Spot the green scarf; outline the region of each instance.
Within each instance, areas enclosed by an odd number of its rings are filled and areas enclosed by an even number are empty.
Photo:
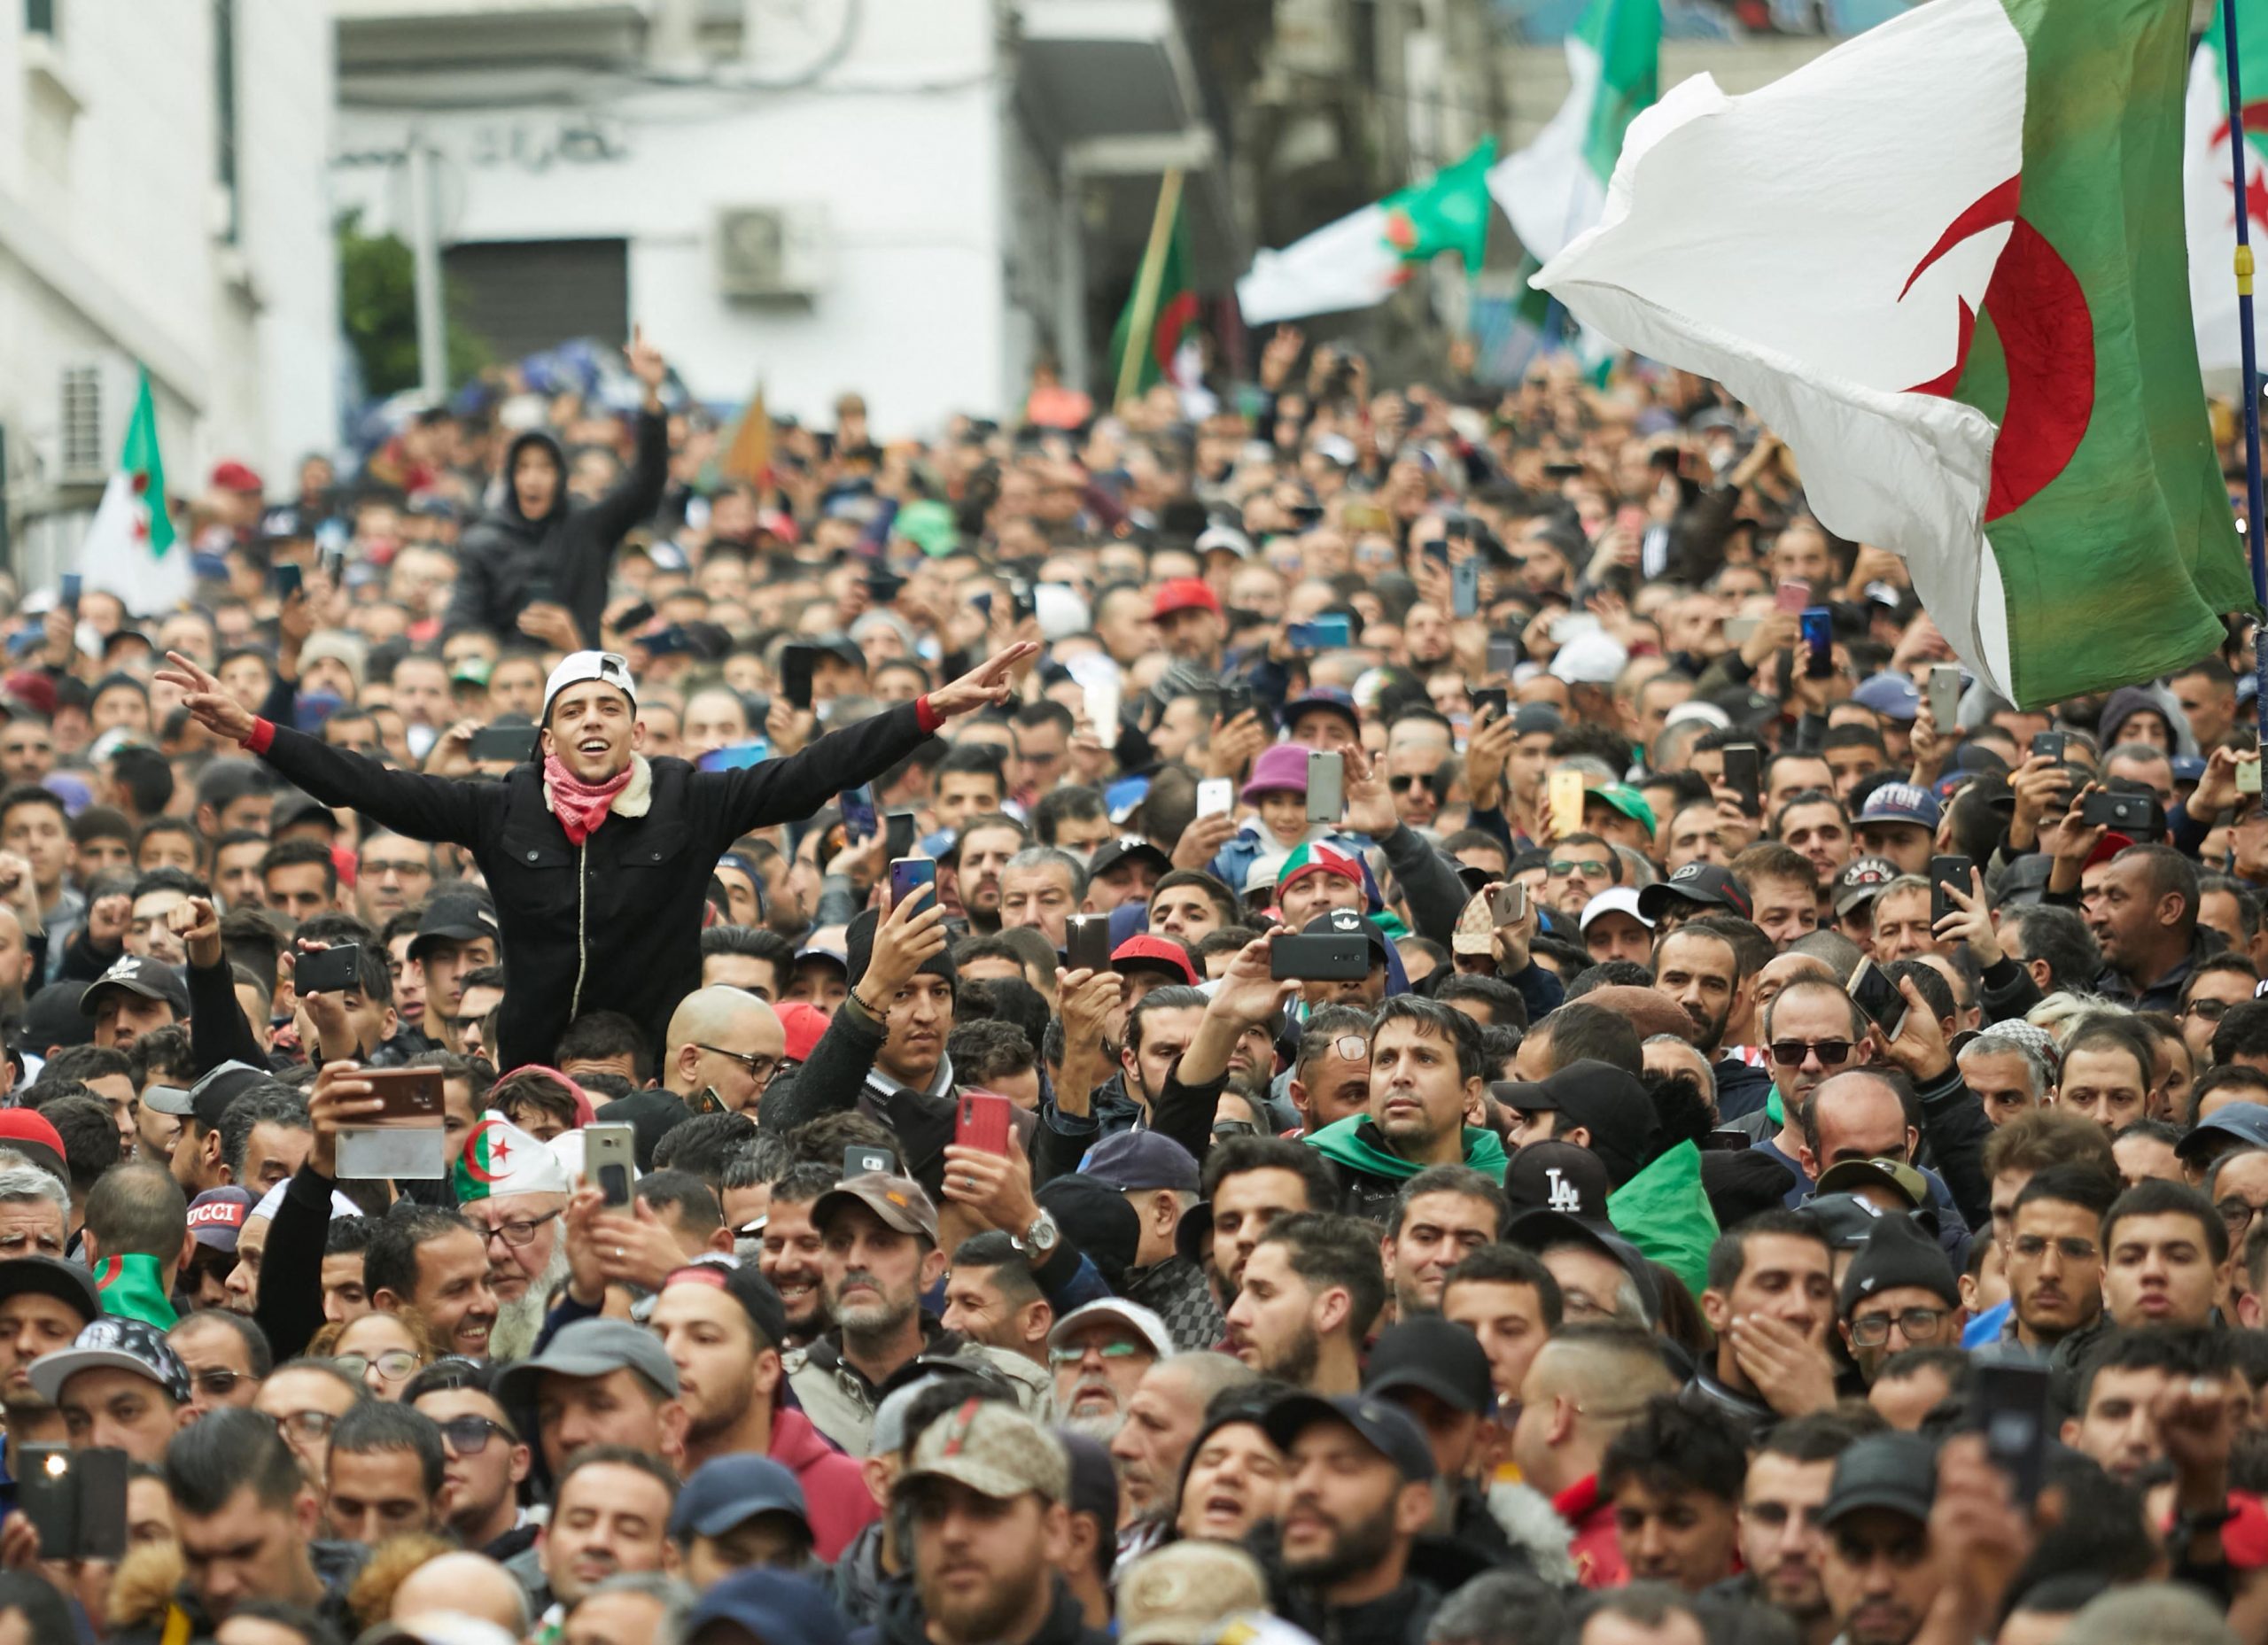
[[[153,1255],[128,1253],[105,1259],[95,1267],[93,1276],[104,1311],[107,1315],[142,1321],[161,1331],[170,1331],[179,1321],[170,1302],[166,1274]]]
[[[1707,1257],[1720,1230],[1703,1185],[1700,1151],[1689,1138],[1673,1146],[1608,1197],[1607,1213],[1615,1229],[1646,1257],[1673,1270],[1697,1299],[1707,1284]]]
[[[1369,1121],[1366,1114],[1354,1114],[1303,1139],[1337,1164],[1400,1182],[1412,1177],[1426,1167],[1383,1150],[1356,1133]],[[1465,1127],[1463,1131],[1464,1164],[1501,1180],[1509,1160],[1496,1133],[1484,1128]]]

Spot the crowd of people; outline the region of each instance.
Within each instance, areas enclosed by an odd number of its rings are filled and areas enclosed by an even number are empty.
[[[283,487],[230,462],[182,516],[202,578],[192,606],[139,611],[131,589],[5,590],[1,694],[0,1642],[859,1645],[1973,1645],[2268,1640],[2268,824],[2252,725],[2250,625],[2169,679],[2023,708],[1965,677],[1891,553],[1837,539],[1807,513],[1794,458],[1713,384],[1627,361],[1605,386],[1548,361],[1515,384],[1373,385],[1363,359],[1282,329],[1248,384],[1156,392],[1101,416],[1050,392],[1017,420],[890,439],[845,395],[827,428],[781,421],[757,473],[639,338],[618,378],[540,395],[515,381],[414,418],[346,473],[313,458]]]

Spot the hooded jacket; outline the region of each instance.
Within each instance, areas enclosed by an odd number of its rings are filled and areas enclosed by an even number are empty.
[[[597,646],[613,554],[625,533],[656,513],[666,485],[668,468],[667,416],[640,410],[632,466],[605,495],[590,503],[577,505],[568,497],[566,455],[547,432],[523,433],[507,449],[502,500],[466,532],[458,552],[459,572],[443,628],[477,627],[507,638],[516,632],[522,611],[543,591],[573,615],[585,646]],[[549,513],[532,519],[523,513],[510,477],[521,454],[532,447],[547,451],[558,468],[559,483]]]
[[[1392,1152],[1368,1114],[1355,1114],[1334,1123],[1303,1139],[1329,1160],[1347,1197],[1346,1210],[1351,1214],[1383,1221],[1404,1183],[1426,1168]],[[1485,1128],[1467,1127],[1463,1129],[1463,1163],[1500,1182],[1510,1162],[1499,1137]]]
[[[905,703],[822,736],[798,755],[713,773],[672,757],[650,760],[650,799],[642,816],[611,815],[578,847],[546,803],[541,764],[526,761],[497,781],[459,781],[396,771],[297,732],[260,722],[247,745],[269,765],[329,805],[351,807],[405,837],[459,844],[470,851],[494,899],[502,956],[511,977],[500,1015],[500,1067],[547,1060],[573,1016],[599,1005],[628,1014],[656,1045],[666,1043],[669,1013],[701,984],[700,936],[708,888],[718,859],[742,833],[812,814],[843,790],[872,780],[927,739],[926,702]]]
[[[858,1462],[831,1446],[804,1412],[783,1404],[774,1408],[768,1456],[794,1473],[804,1493],[817,1557],[823,1562],[835,1562],[880,1512]]]

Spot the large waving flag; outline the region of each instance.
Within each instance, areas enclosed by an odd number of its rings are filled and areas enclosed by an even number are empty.
[[[1660,0],[1592,0],[1565,42],[1572,84],[1567,97],[1553,118],[1529,145],[1507,158],[1488,176],[1489,188],[1511,221],[1526,251],[1540,262],[1549,260],[1600,220],[1609,185],[1629,123],[1659,97]]]
[[[1487,178],[1496,151],[1493,137],[1485,140],[1463,160],[1278,251],[1262,251],[1238,285],[1239,307],[1247,326],[1368,306],[1382,301],[1408,279],[1412,270],[1443,252],[1457,252],[1468,273],[1477,273],[1482,265],[1490,207]]]
[[[2184,180],[2188,237],[2190,291],[2201,365],[2208,374],[2233,374],[2241,369],[2241,331],[2233,264],[2236,213],[2247,211],[2256,247],[2268,240],[2268,101],[2258,97],[2256,79],[2241,119],[2247,182],[2241,199],[2236,192],[2230,146],[2233,138],[2226,103],[2225,16],[2219,4],[2213,5],[2210,23],[2192,61],[2186,123]],[[2258,44],[2268,42],[2268,0],[2237,0],[2240,38]],[[2256,321],[2256,335],[2268,340]]]
[[[1832,531],[1901,553],[1924,602],[1962,660],[2010,699],[2031,705],[2153,677],[2215,649],[2218,613],[2251,608],[2252,593],[2209,431],[2190,309],[2179,172],[2188,8],[2184,0],[1934,0],[1846,43],[1759,93],[1731,99],[1705,76],[1685,81],[1632,124],[1601,223],[1543,268],[1536,282],[1621,345],[1721,380],[1787,438],[1799,458],[1808,500]]]
[[[77,568],[86,587],[113,593],[133,612],[144,616],[169,610],[189,598],[194,580],[186,546],[179,543],[166,506],[166,485],[151,383],[146,369],[140,371],[136,398],[125,438],[119,469],[111,475],[82,547]]]

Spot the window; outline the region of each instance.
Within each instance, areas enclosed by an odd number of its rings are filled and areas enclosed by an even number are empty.
[[[58,33],[58,12],[60,0],[25,0],[25,27],[27,33],[53,38]]]
[[[213,0],[214,64],[214,182],[221,201],[221,238],[233,244],[237,237],[238,227],[237,81],[235,45],[236,0]]]

